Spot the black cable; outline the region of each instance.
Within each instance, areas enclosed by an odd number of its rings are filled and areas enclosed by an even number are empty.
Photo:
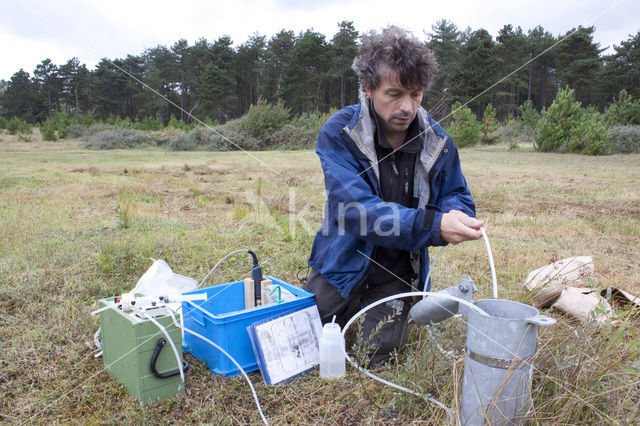
[[[263,277],[262,270],[259,264],[258,259],[255,253],[251,249],[246,251],[252,256],[253,260],[253,264],[251,272],[252,278],[254,282],[254,288],[255,306],[261,306],[261,284]]]

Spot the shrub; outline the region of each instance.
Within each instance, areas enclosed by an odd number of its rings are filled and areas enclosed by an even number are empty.
[[[57,131],[57,137],[60,139],[66,139],[68,135],[68,126],[66,125],[62,125],[58,124]]]
[[[1,116],[0,117],[0,129],[5,129],[7,125],[7,121],[8,121],[5,117]]]
[[[81,124],[72,124],[67,129],[69,138],[73,138],[76,139],[84,137],[88,132],[88,128],[85,126]]]
[[[132,127],[136,130],[147,131],[157,131],[163,129],[164,125],[161,119],[157,116],[155,117],[147,116],[134,123]]]
[[[195,146],[199,146],[210,151],[226,151],[231,149],[232,145],[212,129],[202,126],[198,126],[188,134],[189,138]],[[219,132],[219,125],[217,131]]]
[[[533,106],[533,102],[530,100],[528,100],[518,107],[520,113],[522,124],[527,127],[531,129],[535,129],[537,127],[540,116],[537,110]]]
[[[185,131],[173,128],[174,127],[166,127],[165,129],[158,131],[147,132],[153,144],[157,146],[168,146],[172,139],[176,138],[178,135],[186,133]]]
[[[604,155],[612,153],[612,148],[609,142],[607,131],[602,115],[595,111],[584,111],[581,121],[579,131],[579,136],[580,143],[574,147],[568,147],[571,152],[579,152],[589,155]]]
[[[473,112],[467,107],[461,106],[460,102],[456,102],[452,107],[453,120],[450,126],[447,130],[459,148],[476,145],[480,139],[481,125],[477,120]]]
[[[86,113],[78,115],[78,116],[73,118],[71,121],[70,125],[81,125],[87,127],[91,126],[97,123],[92,113],[86,112]]]
[[[324,113],[317,111],[310,113],[303,113],[294,118],[289,124],[294,127],[302,128],[307,129],[311,131],[316,132],[316,136],[320,131],[325,122],[338,110],[332,108],[328,113]]]
[[[189,133],[190,139],[197,145],[204,146],[208,146],[213,143],[215,138],[219,137],[214,131],[208,128],[203,126],[199,126]]]
[[[32,141],[31,137],[32,133],[31,127],[28,132],[19,132],[18,135],[18,141],[23,142],[30,142]]]
[[[17,133],[27,133],[25,132],[31,133],[31,125],[27,123],[27,122],[16,117],[12,117],[6,124],[6,129],[9,134],[13,135]]]
[[[488,104],[485,109],[482,126],[482,135],[480,140],[482,144],[490,145],[495,144],[499,139],[498,135],[493,134],[499,127],[499,123],[496,118],[496,111],[491,104]]]
[[[111,130],[116,128],[115,126],[108,124],[101,123],[97,123],[86,125],[76,122],[73,119],[71,124],[67,127],[67,133],[68,137],[77,139],[80,138],[86,138],[104,130]],[[82,122],[86,122],[85,120],[81,120]]]
[[[54,117],[57,133],[57,137],[60,139],[65,139],[68,134],[68,128],[71,123],[71,119],[66,112],[58,112]]]
[[[170,119],[166,127],[170,127],[176,129],[183,130],[181,131],[186,131],[189,127],[186,123],[181,120],[177,119],[177,117],[173,115],[171,115]]]
[[[193,138],[183,132],[180,132],[172,137],[167,144],[168,149],[174,151],[188,151],[196,149],[198,145]]]
[[[218,120],[213,120],[209,117],[208,116],[202,121],[203,125],[211,128],[219,126],[219,124]]]
[[[51,118],[47,118],[40,126],[40,130],[43,140],[48,141],[57,141],[56,128],[57,123]]]
[[[180,132],[174,135],[168,140],[167,145],[168,149],[173,150],[191,150],[204,149],[212,151],[226,151],[238,148],[231,143],[227,139],[232,141],[241,148],[246,149],[239,144],[244,144],[242,136],[236,133],[233,127],[238,125],[233,123],[230,125],[218,126],[215,130],[202,126],[198,126],[188,133]],[[255,140],[250,143],[255,144]]]
[[[259,150],[263,146],[269,146],[272,142],[273,135],[271,135],[268,142],[264,144],[259,140],[250,136],[244,132],[242,132],[233,126],[227,127],[224,125],[215,129],[219,130],[222,136],[216,135],[215,137],[216,142],[207,149],[212,150],[221,150],[221,147],[226,147],[226,149],[234,150],[238,149],[243,150]]]
[[[243,122],[245,117],[241,117],[241,118],[229,121],[222,125],[215,127],[215,131],[221,135],[214,133],[213,141],[215,142],[207,149],[212,150],[234,150],[238,149],[247,150],[257,150],[272,143],[273,133],[269,137],[269,141],[262,143],[264,141],[252,136],[248,132],[244,131],[244,124]]]
[[[614,125],[608,129],[608,137],[613,149],[617,152],[622,153],[640,153],[640,126],[636,125]]]
[[[268,104],[265,99],[260,98],[257,104],[251,106],[248,111],[243,117],[239,119],[239,133],[244,133],[246,138],[256,140],[258,147],[262,146],[266,146],[272,143],[274,134],[290,121],[289,115],[289,111],[282,103],[272,104]]]
[[[316,143],[319,131],[303,127],[299,127],[289,124],[287,124],[274,135],[274,147],[281,149],[303,149],[312,148]]]
[[[130,118],[122,118],[118,115],[116,115],[110,114],[108,118],[104,120],[104,124],[109,124],[115,127],[128,128],[134,127],[129,119]]]
[[[618,100],[611,106],[607,110],[605,114],[605,120],[608,126],[612,126],[617,124],[624,125],[640,125],[640,100],[632,101],[628,93],[624,89],[619,92]]]
[[[517,142],[533,142],[536,132],[536,130],[524,125],[521,119],[516,119],[499,127],[495,134],[502,142],[510,145],[517,144]]]
[[[144,132],[132,129],[116,128],[109,128],[111,129],[102,130],[89,136],[88,140],[84,143],[84,147],[90,149],[117,149],[139,147],[149,145],[151,141],[148,135]]]
[[[32,126],[25,122],[22,122],[18,130],[18,141],[25,142],[31,142],[32,128]]]
[[[75,138],[87,138],[97,133],[107,130],[113,130],[118,128],[112,125],[108,124],[95,124],[91,126],[87,127],[78,124],[74,124],[69,127],[68,131],[70,137]]]

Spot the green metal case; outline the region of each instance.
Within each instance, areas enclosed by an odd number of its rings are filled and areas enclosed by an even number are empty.
[[[106,371],[125,386],[129,393],[141,402],[155,401],[174,396],[184,391],[184,385],[179,374],[166,378],[158,378],[151,372],[151,360],[159,340],[165,337],[161,330],[147,318],[140,318],[134,314],[126,313],[117,308],[103,310],[100,314],[104,366]],[[177,370],[178,366],[175,355],[168,341],[157,357],[155,365],[158,373],[165,373]],[[173,322],[171,316],[166,315],[153,318],[164,327],[175,344],[182,363],[182,336],[181,331]],[[99,307],[104,307],[113,302],[113,298],[99,300]],[[179,321],[179,314],[175,319]]]

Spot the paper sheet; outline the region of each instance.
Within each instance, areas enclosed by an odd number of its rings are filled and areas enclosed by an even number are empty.
[[[261,353],[263,360],[261,367],[267,384],[276,384],[310,369],[319,363],[319,354],[318,345],[322,330],[321,320],[316,305],[265,322],[255,326],[255,336],[257,344],[257,348]]]

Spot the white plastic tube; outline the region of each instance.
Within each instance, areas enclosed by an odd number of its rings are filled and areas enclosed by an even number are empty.
[[[422,288],[426,289],[429,283],[429,280],[431,276],[433,270],[439,258],[444,250],[446,246],[442,246],[441,248],[436,255],[431,264],[426,278],[425,280],[424,287]]]
[[[481,227],[480,229],[487,249],[489,260],[491,270],[493,287],[493,298],[498,298],[497,280],[496,275],[492,252],[490,244],[484,228],[485,227]]]
[[[92,312],[91,311],[91,315],[96,315],[103,311],[108,310],[106,309],[114,308],[118,306],[119,305],[115,303],[111,303],[107,305]]]
[[[240,249],[231,252],[226,255],[220,260],[218,262],[198,285],[197,288],[200,288],[209,277],[222,262],[229,257],[234,254],[242,252],[247,252],[250,250],[246,249]]]
[[[225,355],[229,359],[230,359],[239,370],[246,380],[250,387],[259,412],[262,419],[265,425],[269,424],[264,414],[256,392],[254,387],[251,381],[245,371],[235,359],[222,348],[218,345],[209,339],[203,336],[198,333],[180,325],[177,321],[172,311],[170,309],[168,314],[170,314],[175,325],[181,328],[185,332],[193,335],[205,341]]]
[[[474,304],[465,300],[456,297],[448,294],[429,292],[406,292],[387,297],[374,302],[357,312],[345,325],[342,331],[343,337],[351,324],[359,317],[369,310],[383,303],[393,300],[406,297],[427,296],[439,297],[456,301],[465,305],[475,311],[484,315],[489,316],[486,312]],[[453,422],[453,414],[450,408],[428,394],[422,394],[415,391],[396,384],[381,378],[373,374],[367,370],[361,367],[349,357],[345,350],[345,357],[351,365],[371,378],[391,387],[423,398],[446,411],[449,416],[450,421]]]

